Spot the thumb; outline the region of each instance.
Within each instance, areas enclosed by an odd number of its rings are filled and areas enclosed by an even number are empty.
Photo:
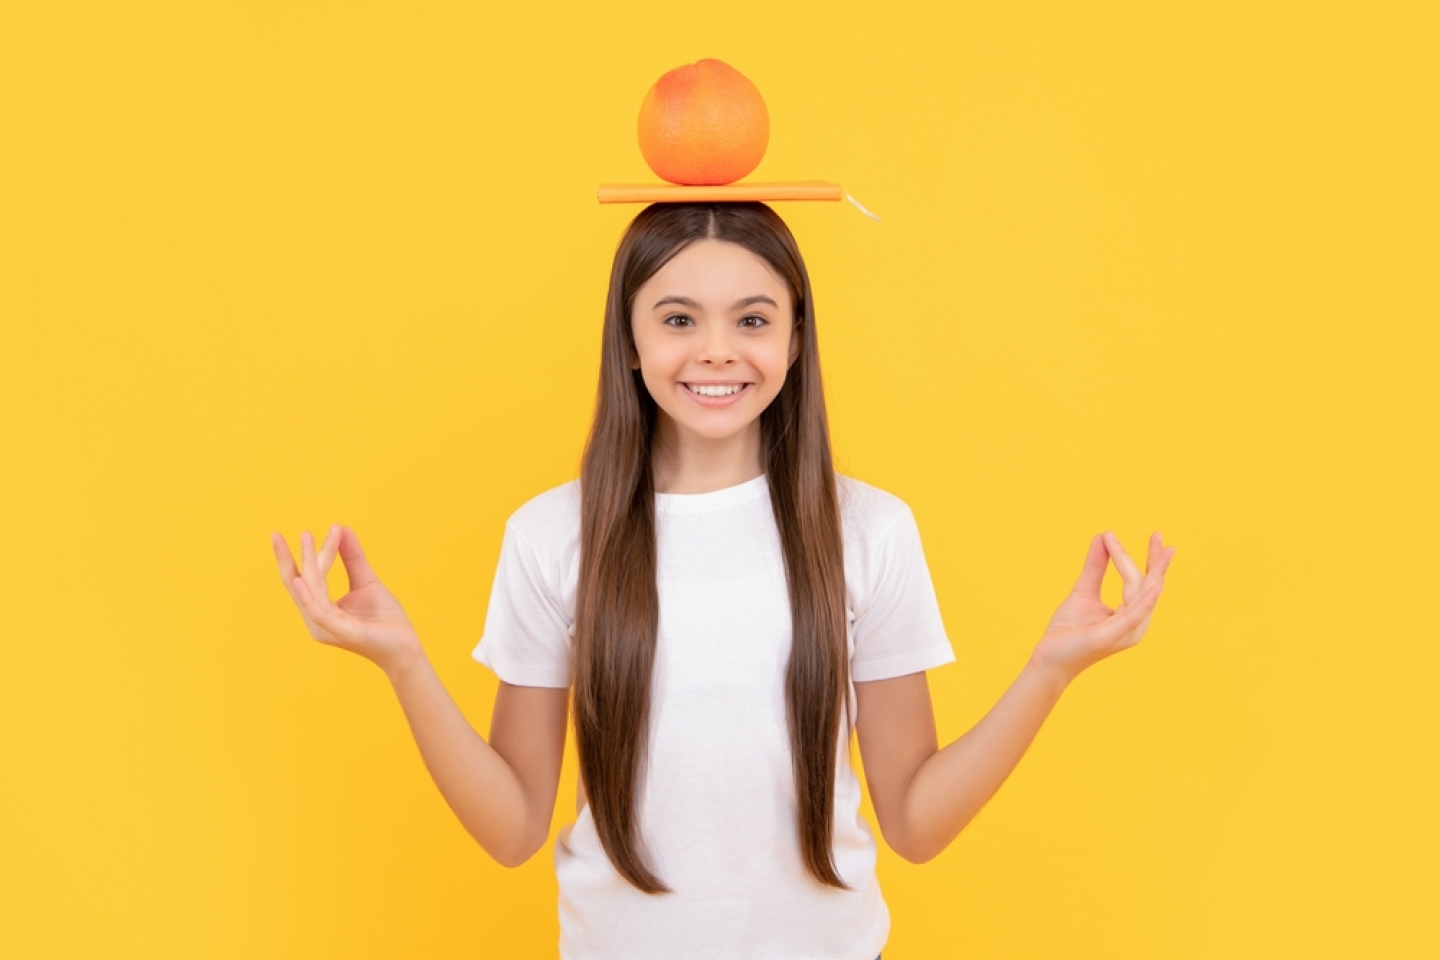
[[[351,591],[357,590],[379,580],[369,564],[353,528],[343,525],[339,546],[339,554],[346,569]]]
[[[1109,556],[1103,541],[1103,534],[1097,534],[1092,540],[1080,575],[1073,588],[1072,592],[1096,599],[1100,598],[1101,585],[1108,566]]]

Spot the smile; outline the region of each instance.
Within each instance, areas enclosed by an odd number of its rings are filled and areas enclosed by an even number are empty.
[[[682,385],[694,400],[706,406],[724,406],[734,402],[753,385],[748,383],[714,384],[694,384],[686,383]]]

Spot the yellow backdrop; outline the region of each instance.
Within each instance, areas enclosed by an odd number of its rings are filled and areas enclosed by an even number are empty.
[[[919,867],[885,853],[880,869],[895,925],[885,958],[1435,956],[1437,579],[1436,158],[1433,5],[1266,3],[897,3],[11,4],[0,17],[0,573],[5,649],[0,674],[0,953],[20,957],[547,957],[558,937],[549,849],[513,872],[493,864],[462,830],[430,782],[384,676],[367,662],[311,641],[277,578],[267,535],[350,523],[417,625],[440,675],[483,733],[496,680],[469,656],[481,628],[505,517],[528,497],[574,476],[593,398],[603,291],[613,246],[636,208],[597,205],[597,183],[649,180],[633,132],[642,95],[664,70],[709,55],[755,80],[771,108],[772,144],[754,179],[834,179],[884,219],[876,225],[845,204],[781,204],[813,271],[836,445],[845,471],[904,497],[917,514],[958,662],[931,675],[942,739],[961,735],[1007,687],[1077,574],[1092,534],[1113,527],[1134,553],[1157,528],[1179,551],[1145,643],[1079,678],[1007,785],[945,855]]]

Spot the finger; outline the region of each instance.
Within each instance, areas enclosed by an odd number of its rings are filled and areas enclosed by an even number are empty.
[[[327,578],[336,555],[340,538],[340,525],[333,525],[330,530],[317,556],[317,565],[322,578]]]
[[[1164,547],[1161,533],[1157,532],[1151,536],[1145,581],[1146,585],[1157,583],[1163,583],[1175,551],[1174,547]]]
[[[1108,552],[1122,578],[1124,585],[1123,596],[1128,601],[1142,588],[1143,576],[1135,563],[1126,552],[1113,531],[1106,531],[1105,541]]]
[[[1160,595],[1157,593],[1151,601],[1147,610],[1137,626],[1135,631],[1137,639],[1147,631]],[[1158,584],[1163,590],[1163,581]],[[1151,586],[1146,589],[1151,590],[1155,588]]]
[[[1176,551],[1175,547],[1172,546],[1167,548],[1163,548],[1161,552],[1159,571],[1160,579],[1163,579],[1170,566]]]
[[[280,576],[282,583],[293,601],[299,607],[299,599],[292,583],[299,574],[296,562],[284,537],[278,533],[272,533],[271,538],[280,571]],[[306,618],[307,627],[311,625],[308,618]]]
[[[1163,590],[1163,584],[1154,584],[1136,597],[1133,603],[1128,602],[1094,627],[1093,635],[1095,639],[1108,643],[1131,632],[1150,616]]]
[[[321,640],[333,640],[341,637],[348,633],[347,615],[332,604],[322,603],[310,589],[307,581],[302,577],[296,577],[293,582],[298,603],[311,628],[312,636]]]
[[[282,535],[277,532],[272,532],[271,537],[272,547],[276,557],[282,581],[289,587],[290,582],[297,574],[296,564],[287,542]]]
[[[299,576],[296,565],[286,540],[278,533],[272,532],[271,541],[280,567],[282,584],[299,611],[307,630],[315,637],[319,630],[307,610],[295,585],[297,581],[303,582]]]
[[[377,581],[378,578],[369,564],[358,540],[358,536],[352,528],[345,526],[341,530],[338,546],[339,554],[347,571],[350,589],[354,591]]]
[[[1108,554],[1101,535],[1097,534],[1092,540],[1080,575],[1076,582],[1073,592],[1098,599],[1100,595],[1100,589],[1108,562]]]
[[[302,552],[301,567],[301,575],[316,598],[329,602],[328,588],[319,570],[313,537],[308,531],[303,531],[301,537]]]
[[[1157,530],[1150,536],[1146,570],[1146,579],[1158,576],[1161,580],[1174,554],[1174,547],[1165,547],[1162,534]]]
[[[1163,590],[1163,583],[1154,588],[1154,594],[1149,603],[1148,608],[1145,612],[1135,631],[1136,637],[1136,643],[1147,632],[1157,606],[1159,598]]]

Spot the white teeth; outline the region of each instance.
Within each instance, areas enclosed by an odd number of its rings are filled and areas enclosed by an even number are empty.
[[[733,395],[743,389],[743,385],[709,385],[687,384],[688,389],[699,395],[713,397],[721,397]]]

